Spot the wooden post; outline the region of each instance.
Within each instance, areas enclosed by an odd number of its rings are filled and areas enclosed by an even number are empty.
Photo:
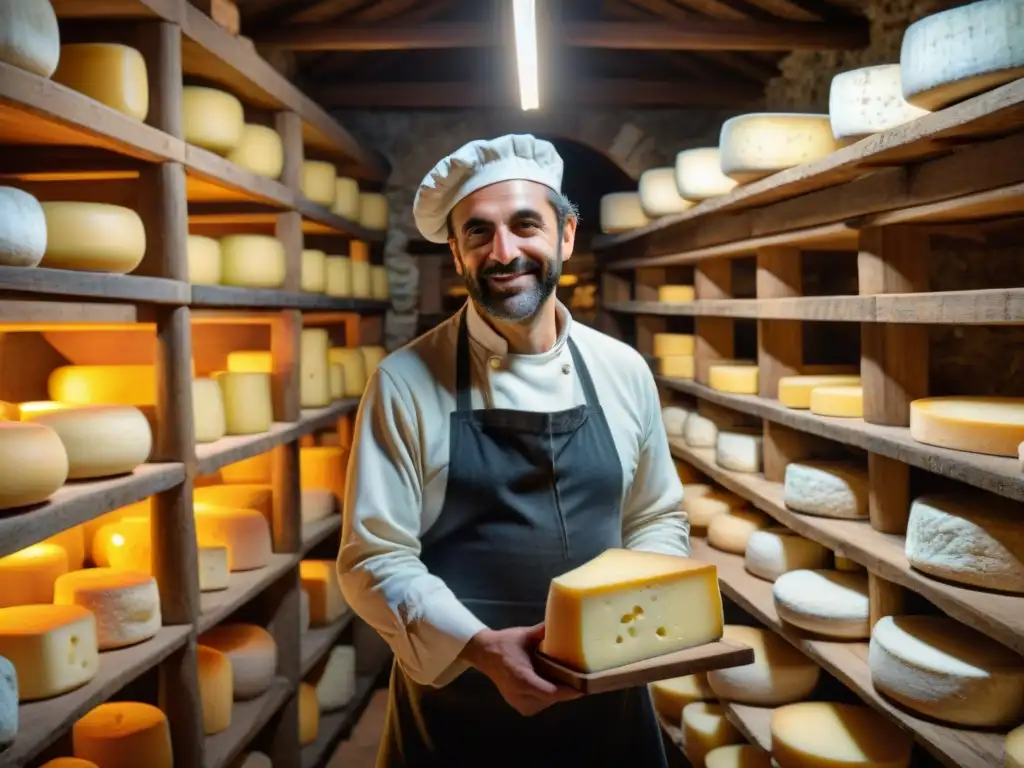
[[[661,373],[660,365],[653,361],[654,349],[654,336],[667,331],[667,320],[664,316],[646,315],[641,314],[633,316],[635,323],[635,335],[636,349],[648,358],[655,366],[655,370]],[[635,269],[634,300],[639,301],[658,301],[658,287],[666,283],[667,271],[659,268]]]
[[[734,358],[735,329],[734,320],[729,318],[698,316],[695,321],[695,379],[699,384],[707,385],[710,366],[719,361]],[[694,275],[695,299],[702,300],[727,299],[732,297],[732,262],[728,259],[720,258],[702,261],[697,265]]]
[[[273,448],[272,465],[273,515],[272,526],[273,551],[277,553],[294,553],[300,551],[302,539],[300,472],[300,446],[298,442],[291,442]]]
[[[282,184],[297,192],[301,192],[302,182],[302,168],[304,160],[304,149],[302,135],[302,122],[300,116],[293,112],[279,112],[275,117],[275,127],[282,140],[284,165],[280,180]]]
[[[632,287],[630,281],[615,273],[604,271],[598,271],[600,291],[596,321],[597,329],[617,339],[628,342],[631,335],[628,320],[621,315],[608,311],[605,307],[610,304],[630,301],[632,297]]]
[[[759,396],[777,400],[779,378],[799,374],[803,361],[803,326],[800,320],[758,320],[758,358]],[[756,291],[757,299],[775,299],[802,296],[801,257],[799,249],[792,247],[761,248],[757,253],[757,268]]]
[[[298,420],[301,414],[299,385],[299,359],[301,340],[302,322],[301,313],[297,310],[284,310],[271,320],[271,353],[273,408],[275,421],[294,422]]]
[[[868,572],[869,601],[869,625],[871,629],[883,616],[898,615],[903,612],[905,603],[906,593],[902,587],[886,580],[872,572]]]

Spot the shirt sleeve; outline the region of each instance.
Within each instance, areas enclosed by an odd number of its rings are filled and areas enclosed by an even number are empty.
[[[647,422],[641,438],[639,457],[633,480],[625,495],[622,513],[623,540],[626,548],[651,552],[684,556],[690,556],[689,532],[690,528],[686,513],[682,511],[683,487],[676,470],[662,419],[657,387],[652,376],[645,366],[641,383],[642,423]]]
[[[342,538],[337,567],[341,589],[350,607],[384,638],[411,679],[423,685],[444,686],[469,666],[457,658],[468,641],[486,626],[463,605],[441,579],[431,575],[420,559],[424,449],[410,393],[383,369],[378,368],[369,380],[358,410],[347,476]]]

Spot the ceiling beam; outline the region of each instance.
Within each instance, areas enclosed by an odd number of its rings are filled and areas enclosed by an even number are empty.
[[[866,22],[818,23],[783,21],[751,21],[693,18],[682,24],[631,22],[570,22],[559,27],[556,38],[564,45],[576,47],[629,50],[705,51],[744,50],[750,51],[843,50],[862,48],[868,44],[869,34]],[[261,45],[307,51],[370,51],[491,47],[501,42],[494,24],[438,23],[403,27],[395,25],[310,24],[284,26],[256,36],[255,41]]]

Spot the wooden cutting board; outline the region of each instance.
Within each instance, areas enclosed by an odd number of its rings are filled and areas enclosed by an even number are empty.
[[[753,649],[732,641],[723,639],[716,642],[671,653],[623,666],[593,673],[584,673],[569,668],[537,652],[534,658],[534,666],[538,674],[552,681],[562,683],[584,693],[598,693],[634,687],[665,679],[750,664],[754,661]]]

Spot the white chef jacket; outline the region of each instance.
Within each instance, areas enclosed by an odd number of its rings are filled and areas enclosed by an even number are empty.
[[[341,589],[350,607],[385,639],[408,675],[419,684],[443,686],[468,668],[457,658],[469,639],[485,627],[420,560],[420,536],[436,522],[444,502],[449,459],[450,415],[455,409],[456,344],[459,318],[465,316],[470,339],[473,407],[555,412],[583,404],[585,399],[566,340],[571,336],[590,372],[622,465],[622,535],[625,548],[689,556],[689,522],[680,507],[684,493],[670,453],[655,382],[646,361],[633,348],[583,324],[574,324],[568,310],[559,302],[560,334],[549,352],[526,355],[509,353],[507,342],[482,319],[470,300],[464,315],[460,313],[386,358],[369,379],[358,410],[347,477],[343,534],[337,565]]]

